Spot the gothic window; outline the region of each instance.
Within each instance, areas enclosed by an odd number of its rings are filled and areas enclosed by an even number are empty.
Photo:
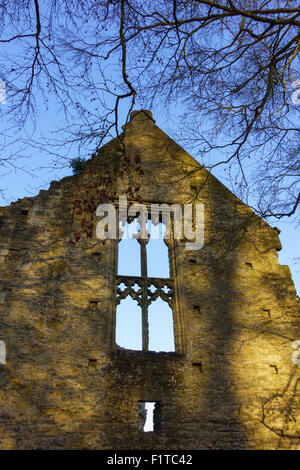
[[[174,281],[170,274],[170,240],[164,240],[164,226],[161,222],[155,226],[148,219],[146,237],[139,237],[140,228],[136,219],[135,219],[125,225],[123,235],[118,245],[118,264],[116,280],[116,330],[115,340],[117,345],[129,349],[148,351],[175,351],[174,336]]]

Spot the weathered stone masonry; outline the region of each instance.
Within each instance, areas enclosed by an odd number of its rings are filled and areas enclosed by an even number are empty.
[[[88,163],[83,173],[52,183],[49,190],[0,208],[0,340],[5,343],[5,363],[0,364],[0,448],[5,449],[259,449],[300,449],[299,366],[292,361],[292,343],[300,338],[299,307],[289,268],[278,263],[277,250],[281,249],[277,231],[258,218],[214,177],[210,175],[189,155],[156,126],[150,112],[134,112],[123,133],[126,154],[133,160],[139,156],[144,173],[140,180],[140,197],[142,202],[175,203],[202,202],[205,206],[205,245],[200,251],[186,251],[184,240],[175,241],[173,262],[178,304],[176,316],[177,350],[173,353],[140,352],[118,348],[114,342],[115,314],[114,294],[117,243],[112,239],[102,243],[95,235],[90,239],[83,237],[75,244],[69,241],[78,228],[78,218],[74,210],[74,201],[95,169],[103,173],[117,161],[116,141],[109,142]],[[157,401],[161,407],[161,422],[158,431],[142,433],[139,423],[139,405],[140,401]],[[119,176],[115,196],[127,194],[130,183],[127,176]]]

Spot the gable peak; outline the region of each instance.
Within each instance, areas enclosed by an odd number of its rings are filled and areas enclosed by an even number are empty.
[[[136,110],[132,111],[130,115],[130,119],[126,124],[122,126],[122,129],[125,130],[129,129],[134,132],[141,131],[142,129],[144,130],[150,127],[151,128],[156,125],[155,124],[155,120],[153,119],[152,112],[148,110],[140,109],[142,110]]]

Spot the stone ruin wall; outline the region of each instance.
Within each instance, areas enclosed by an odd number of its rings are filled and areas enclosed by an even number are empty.
[[[205,206],[205,245],[200,251],[186,251],[184,239],[175,242],[174,276],[179,300],[179,310],[176,326],[177,353],[161,353],[124,350],[114,344],[115,310],[113,292],[116,258],[116,241],[108,240],[103,243],[94,235],[90,240],[83,237],[75,244],[70,243],[71,235],[78,230],[79,220],[74,210],[74,203],[96,170],[103,173],[119,159],[114,141],[106,145],[88,164],[84,173],[51,183],[50,189],[0,209],[0,338],[6,345],[6,363],[0,366],[0,449],[299,449],[300,422],[299,409],[299,367],[292,362],[292,342],[300,338],[299,323],[299,305],[288,266],[279,265],[277,252],[280,248],[278,233],[258,218],[213,177],[208,175],[194,160],[164,134],[145,113],[135,115],[125,129],[125,147],[130,160],[140,157],[145,176],[136,175],[140,183],[140,197],[143,202],[187,203],[193,198]],[[161,426],[156,432],[144,433],[139,428],[138,401],[158,401],[161,405]],[[115,198],[128,193],[130,183],[125,176],[117,178]]]

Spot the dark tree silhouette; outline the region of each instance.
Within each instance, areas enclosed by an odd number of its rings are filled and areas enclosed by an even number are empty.
[[[119,119],[120,109],[126,109],[128,117],[137,100],[145,107],[181,105],[182,113],[178,139],[188,148],[199,154],[202,163],[210,170],[220,165],[224,165],[236,193],[242,196],[260,215],[280,217],[295,215],[300,205],[299,180],[300,167],[299,150],[300,75],[299,66],[300,32],[300,9],[297,1],[291,0],[107,0],[9,0],[0,3],[1,36],[0,77],[6,85],[7,105],[0,108],[6,123],[7,136],[12,135],[11,128],[21,128],[36,120],[43,106],[47,106],[55,96],[59,112],[64,114],[66,124],[62,130],[61,145],[76,143],[85,149],[87,145],[100,146],[107,137],[120,134]],[[30,144],[41,147],[57,156],[61,166],[68,164],[58,141],[52,148],[49,141],[42,143],[31,137]],[[4,145],[8,145],[8,136]]]

